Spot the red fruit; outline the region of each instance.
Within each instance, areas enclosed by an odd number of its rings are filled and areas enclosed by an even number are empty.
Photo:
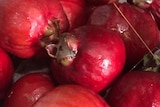
[[[86,17],[87,19],[86,14],[86,5],[84,1],[85,0],[59,0],[62,5],[64,11],[67,17],[69,24],[69,30],[70,30],[78,26],[82,25],[86,23]]]
[[[1,101],[4,97],[8,88],[9,88],[9,86],[12,81],[12,80],[14,69],[12,61],[10,57],[4,50],[0,49],[0,99]]]
[[[153,0],[152,3],[151,3],[149,8],[151,12],[154,16],[157,23],[160,29],[160,0]]]
[[[54,84],[51,79],[49,75],[46,73],[38,72],[40,73],[30,73],[25,75],[15,82],[9,91],[7,96],[5,100],[4,107],[31,107],[33,103],[34,103],[46,93],[52,89],[54,88]]]
[[[131,65],[132,66],[139,62],[146,53],[148,53],[148,49],[146,47],[143,43],[144,42],[148,47],[151,50],[158,46],[159,40],[159,31],[155,21],[153,19],[149,13],[141,9],[127,3],[116,3],[117,7],[119,8],[122,13],[121,15],[120,13],[113,4],[109,5],[105,5],[97,7],[92,14],[89,19],[89,20],[88,24],[95,25],[103,26],[104,27],[111,30],[116,31],[119,33],[124,42],[126,47],[127,59],[127,65]],[[132,26],[132,27],[128,25],[130,24],[126,21],[128,20]],[[140,36],[140,38],[137,36],[136,31]],[[122,14],[126,17],[124,18],[123,16],[122,18]],[[131,28],[134,27],[135,31]],[[141,38],[143,41],[143,42],[139,39]],[[124,19],[126,18],[127,20]]]
[[[81,86],[75,85],[62,85],[55,88],[51,91],[49,92],[38,100],[33,106],[34,107],[109,107],[109,105],[96,93],[95,93],[92,91]]]
[[[155,18],[155,20],[156,20],[159,27],[160,27],[160,0],[128,0],[126,1],[137,6],[151,12]]]
[[[19,57],[24,58],[29,58],[42,51],[41,46],[39,41],[42,37],[54,34],[54,27],[51,23],[58,19],[60,22],[60,26],[61,32],[66,31],[72,27],[73,27],[75,21],[74,20],[76,19],[69,20],[68,15],[69,14],[72,16],[72,11],[71,13],[65,13],[64,8],[62,8],[62,5],[59,0],[36,0],[38,1],[32,0],[2,0],[0,3],[0,15],[1,13],[0,22],[1,29],[0,32],[0,46],[5,50]],[[77,14],[79,18],[79,12],[76,12],[75,16],[75,18]],[[82,9],[74,9],[78,11],[80,10],[81,11]],[[79,25],[76,23],[74,27]],[[78,21],[82,22],[80,19]],[[78,7],[74,6],[77,8],[80,8]],[[71,26],[69,25],[72,24]]]
[[[111,83],[121,72],[125,63],[125,49],[123,41],[121,39],[116,33],[108,31],[105,29],[100,27],[94,26],[83,26],[73,30],[70,34],[66,33],[63,34],[62,38],[60,38],[60,42],[59,42],[55,56],[56,59],[53,59],[51,67],[52,67],[52,71],[55,79],[60,83],[64,84],[65,83],[74,83],[79,84],[83,86],[85,86],[97,92],[99,92],[108,87]]]
[[[160,81],[159,83],[160,78],[160,74],[155,72],[145,71],[132,71],[122,76],[115,84],[111,89],[108,94],[107,96],[107,100],[111,107],[159,107],[160,105]]]

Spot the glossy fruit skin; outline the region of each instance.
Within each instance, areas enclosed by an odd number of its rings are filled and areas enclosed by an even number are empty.
[[[65,66],[61,64],[54,59],[52,61],[51,67],[54,78],[61,84],[72,83],[79,84],[83,86],[87,87],[95,91],[95,92],[99,92],[108,87],[113,81],[121,72],[124,66],[126,57],[125,48],[124,44],[120,37],[115,33],[114,32],[106,31],[106,29],[100,27],[94,26],[82,26],[75,29],[70,33],[75,36],[79,42],[78,43],[77,54],[75,58],[71,64],[67,66]]]
[[[49,92],[34,104],[33,107],[109,107],[109,106],[106,101],[96,93],[91,90],[88,89],[78,85],[73,85],[73,84],[71,85],[61,85],[55,88],[51,91]]]
[[[159,107],[160,105],[160,83],[159,78],[160,80],[160,75],[158,72],[146,71],[132,71],[122,76],[114,85],[109,92],[107,98],[106,98],[108,102],[111,106],[112,107],[154,107]]]
[[[155,19],[160,29],[160,1],[158,0],[127,0],[128,3],[135,5],[138,7],[145,9],[147,11],[151,12]]]
[[[0,99],[1,101],[4,97],[6,93],[6,92],[8,89],[12,81],[12,79],[14,71],[14,67],[11,59],[9,55],[4,50],[0,49]]]
[[[105,5],[97,7],[92,14],[89,19],[88,24],[95,25],[103,26],[107,29],[110,29],[119,33],[120,33],[121,37],[125,43],[127,56],[127,62],[128,66],[132,66],[136,64],[141,60],[144,55],[144,54],[148,53],[148,50],[139,38],[126,21],[113,5],[112,4],[110,5]],[[153,19],[148,12],[145,11],[141,9],[127,3],[118,3],[116,4],[121,11],[131,24],[141,37],[142,39],[151,50],[158,46],[159,40],[159,31],[155,21]]]
[[[69,29],[68,29],[69,31],[72,30],[72,29],[82,25],[86,24],[87,18],[87,14],[86,12],[87,8],[85,3],[84,1],[86,0],[59,0],[66,15],[69,23]]]
[[[152,13],[154,16],[157,23],[160,29],[160,1],[158,0],[153,0],[153,1],[150,6],[149,8]]]
[[[43,50],[40,43],[40,38],[46,35],[47,35],[46,30],[50,30],[47,28],[53,28],[52,27],[51,23],[56,19],[60,20],[59,24],[61,31],[61,32],[69,30],[73,25],[78,26],[78,24],[73,24],[72,21],[73,23],[75,19],[73,19],[69,21],[69,19],[62,6],[62,5],[59,0],[41,0],[37,1],[33,0],[2,0],[0,3],[0,15],[1,13],[0,22],[0,26],[2,26],[0,32],[0,47],[1,47],[8,52],[9,52],[21,58],[29,58],[35,55],[35,54],[39,54]],[[77,8],[77,12],[76,16],[77,15],[79,10]],[[72,26],[68,25],[72,22]]]
[[[0,37],[1,41],[0,42],[0,46],[4,49],[20,57],[25,58],[31,57],[34,53],[40,49],[40,44],[37,43],[39,38],[41,37],[44,32],[45,27],[46,27],[48,22],[47,21],[52,19],[55,17],[59,18],[62,22],[67,22],[67,20],[63,11],[60,5],[62,5],[56,0],[42,0],[38,1],[32,0],[26,1],[28,0],[3,0],[5,1],[1,1],[0,7],[1,21],[0,26],[3,26],[0,31]],[[62,26],[61,25],[62,29],[66,29],[66,26]],[[56,11],[51,11],[51,10],[55,10]]]
[[[46,93],[52,89],[54,88],[54,84],[50,76],[46,73],[42,72],[39,72],[35,73],[30,73],[25,75],[19,79],[13,84],[8,93],[5,99],[3,107],[31,107],[33,103],[34,103]]]

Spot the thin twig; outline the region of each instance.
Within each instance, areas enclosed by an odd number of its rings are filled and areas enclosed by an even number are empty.
[[[123,13],[117,5],[116,3],[113,3],[114,6],[120,14],[125,20],[134,32],[137,36],[147,49],[154,58],[154,55],[150,48],[148,46],[145,42],[140,35],[135,29],[130,22]]]

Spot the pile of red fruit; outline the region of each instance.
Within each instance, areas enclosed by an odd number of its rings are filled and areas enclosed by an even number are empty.
[[[160,4],[159,0],[130,0],[126,1],[110,0],[1,0],[0,3],[0,82],[0,106],[5,107],[160,107],[160,58],[159,39],[160,35],[159,31],[160,25]]]

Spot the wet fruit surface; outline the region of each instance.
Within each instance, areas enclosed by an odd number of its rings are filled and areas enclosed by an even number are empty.
[[[0,106],[5,107],[78,107],[160,107],[160,88],[160,72],[160,46],[159,42],[160,32],[159,26],[160,20],[160,5],[159,0],[86,0],[6,0],[0,0]]]
[[[159,94],[160,94],[159,90],[160,88],[160,81],[159,83],[160,74],[158,73],[147,71],[132,71],[123,76],[115,84],[109,92],[107,99],[107,100],[112,107],[136,107],[141,106],[146,107],[153,106],[158,107],[160,104],[159,100],[160,100]]]
[[[145,11],[127,3],[120,3],[116,5],[123,14],[121,14],[113,4],[109,5],[105,5],[97,7],[92,14],[90,18],[88,23],[92,25],[96,25],[103,26],[116,32],[116,31],[120,33],[121,35],[121,37],[124,41],[126,47],[127,57],[127,64],[135,65],[138,61],[140,61],[144,54],[148,53],[148,49],[146,47],[143,43],[144,42],[151,50],[157,47],[159,42],[159,31],[157,27],[156,23],[148,12]],[[128,20],[132,26],[130,26],[125,18],[128,19]],[[140,35],[140,39],[138,36],[138,35]],[[141,38],[143,41],[143,42],[140,40]],[[125,17],[121,16],[124,15]],[[130,28],[133,27],[134,29]]]
[[[77,43],[77,47],[75,44],[75,48],[72,48],[77,52],[71,64],[66,66],[62,64],[56,60],[53,59],[52,64],[52,71],[55,79],[60,83],[77,83],[92,89],[97,92],[98,92],[109,86],[114,79],[120,74],[124,66],[125,62],[126,53],[123,41],[121,39],[116,33],[110,31],[106,31],[106,29],[98,27],[99,26],[83,26],[72,30],[71,35],[75,36],[78,42]],[[62,53],[64,53],[63,50],[62,46],[59,47],[62,49]],[[64,59],[62,58],[67,58],[67,55],[61,58]],[[58,59],[60,58],[55,58]]]

